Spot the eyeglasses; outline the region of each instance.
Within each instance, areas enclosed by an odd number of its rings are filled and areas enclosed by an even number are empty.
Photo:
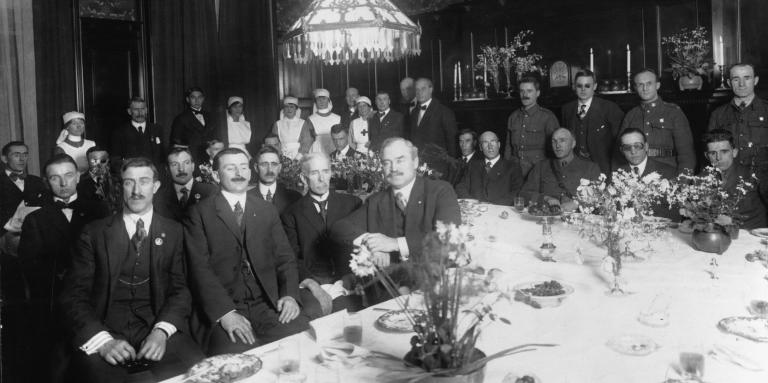
[[[705,152],[705,154],[708,158],[712,158],[717,159],[722,158],[727,155],[731,153],[732,153],[733,149],[721,149],[723,150],[715,151],[709,151]]]
[[[93,165],[100,164],[106,164],[108,161],[108,159],[90,159],[89,162],[91,164],[95,164]]]
[[[620,147],[621,151],[625,152],[640,151],[645,149],[645,143],[641,143],[637,142],[639,143],[629,144],[622,144]]]

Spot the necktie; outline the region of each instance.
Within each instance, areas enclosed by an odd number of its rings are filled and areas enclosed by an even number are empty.
[[[427,108],[427,106],[425,105],[419,105],[418,107],[419,109],[417,122],[417,126],[420,125],[423,117]]]
[[[467,163],[469,163],[470,159],[470,157],[469,156],[465,156],[464,158],[464,162]]]
[[[54,203],[55,206],[60,209],[72,209],[71,204],[67,202],[60,200],[56,200]]]
[[[273,195],[270,188],[265,196],[265,200],[270,203],[272,203],[273,199]]]
[[[586,104],[581,104],[579,110],[578,115],[579,119],[583,119],[585,117],[586,113]]]
[[[189,191],[186,187],[183,187],[180,189],[181,195],[180,199],[179,197],[179,202],[181,206],[186,206],[186,205],[188,201]]]
[[[141,246],[142,241],[147,237],[147,233],[144,227],[144,223],[141,218],[136,221],[136,230],[134,234],[131,239],[131,241],[137,251]]]
[[[493,165],[491,161],[486,161],[485,166],[485,168],[486,172],[490,172],[491,169]]]
[[[9,175],[9,177],[12,181],[23,180],[25,179],[26,175],[24,172],[11,172]]]
[[[407,202],[402,192],[397,192],[395,195],[396,203],[398,208],[404,213],[406,212]]]
[[[319,207],[320,212],[319,212],[324,222],[326,221],[327,215],[327,200],[321,201],[314,200],[315,204]]]
[[[385,114],[384,112],[380,111],[379,110],[378,115],[380,118],[384,116]]]
[[[739,110],[742,111],[747,107],[746,103],[747,102],[743,101],[739,104]]]
[[[242,226],[242,221],[244,213],[242,206],[239,201],[235,204],[234,209],[234,213],[236,221],[238,225],[238,226]]]
[[[640,174],[639,172],[639,168],[637,166],[633,166],[632,169],[632,170],[635,175],[639,175]]]
[[[192,113],[195,115],[200,115],[202,114],[201,110],[199,110],[191,109]]]

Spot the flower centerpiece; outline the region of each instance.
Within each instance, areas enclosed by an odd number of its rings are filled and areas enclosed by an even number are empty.
[[[488,46],[481,46],[481,53],[477,55],[478,61],[475,66],[476,69],[487,72],[493,82],[494,88],[496,92],[500,92],[500,72],[499,67],[502,61],[502,58],[499,47],[487,45]],[[483,85],[487,87],[487,84]]]
[[[383,169],[379,155],[375,152],[370,152],[368,156],[345,157],[341,159],[331,159],[331,165],[333,176],[340,179],[346,180],[350,192],[369,193],[373,193],[385,189],[387,185],[384,178]],[[417,171],[418,174],[425,177],[439,178],[443,175],[431,168],[426,162],[422,162]]]
[[[709,56],[711,49],[711,45],[708,32],[705,27],[699,27],[692,29],[683,28],[677,33],[670,36],[662,37],[662,45],[664,46],[666,55],[671,61],[671,71],[675,80],[680,80],[680,84],[681,90],[686,89],[701,89],[702,83],[701,76],[708,74],[712,66],[712,62]],[[687,88],[685,85],[686,81],[690,82],[694,80]]]
[[[582,235],[588,235],[606,247],[608,251],[605,261],[609,266],[614,277],[613,284],[609,293],[615,295],[621,295],[625,293],[621,285],[622,257],[634,257],[625,238],[631,233],[637,232],[638,225],[642,225],[645,218],[652,215],[652,205],[662,200],[667,200],[669,195],[674,189],[674,185],[668,180],[662,179],[658,173],[653,172],[643,177],[639,177],[620,168],[612,174],[612,183],[607,183],[607,177],[602,173],[597,181],[582,179],[576,197],[580,212],[588,215],[580,229]]]
[[[298,191],[303,194],[306,190],[306,186],[300,176],[302,171],[300,160],[294,159],[282,155],[280,156],[281,166],[281,170],[278,176],[278,182],[286,187],[286,188]]]
[[[411,340],[411,350],[404,356],[405,363],[420,368],[407,377],[412,382],[430,379],[434,377],[465,376],[470,375],[482,377],[485,365],[488,361],[505,356],[534,350],[539,347],[555,346],[550,344],[527,344],[514,347],[487,356],[477,348],[477,341],[484,327],[496,321],[506,324],[511,322],[493,312],[493,305],[502,300],[509,300],[509,294],[498,290],[498,281],[494,282],[492,273],[482,279],[482,270],[471,266],[472,260],[467,244],[469,240],[469,227],[464,225],[447,224],[437,221],[436,230],[425,237],[422,254],[385,269],[377,267],[363,241],[352,256],[350,267],[357,276],[376,276],[378,280],[394,298],[405,312],[409,312],[403,300],[398,298],[397,287],[388,274],[395,268],[405,268],[424,295],[425,316],[407,315],[416,333]]]
[[[502,59],[502,64],[504,68],[507,79],[507,89],[511,92],[511,69],[515,68],[515,73],[518,79],[525,73],[534,72],[542,73],[542,68],[537,65],[543,57],[541,55],[529,52],[532,43],[531,39],[534,33],[532,30],[522,30],[515,35],[508,45],[499,49]]]
[[[694,234],[694,245],[698,250],[722,253],[730,243],[730,235],[738,232],[740,216],[737,215],[738,205],[747,193],[755,187],[753,175],[751,180],[746,180],[740,177],[736,184],[735,192],[730,192],[725,189],[719,171],[711,166],[704,169],[699,177],[684,173],[680,175],[677,182],[677,192],[673,195],[674,202],[680,206],[680,214],[688,219]],[[703,233],[712,233],[708,235],[712,240],[721,241],[720,243],[712,243],[710,247],[705,243],[698,243],[697,239],[704,237]]]

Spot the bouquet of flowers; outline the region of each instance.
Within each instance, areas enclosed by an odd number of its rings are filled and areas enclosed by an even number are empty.
[[[537,65],[542,58],[541,54],[529,53],[530,47],[532,43],[531,38],[535,32],[528,30],[522,30],[516,35],[508,45],[499,49],[502,58],[502,62],[508,79],[510,78],[511,67],[515,67],[515,72],[519,78],[522,74],[532,72],[542,72],[542,68]]]
[[[298,191],[303,194],[305,191],[305,186],[300,176],[302,172],[300,160],[292,159],[282,155],[280,156],[281,166],[281,171],[278,177],[278,182],[282,184],[287,188]]]
[[[680,214],[691,220],[693,229],[707,232],[724,231],[728,232],[731,228],[738,227],[739,217],[736,213],[739,204],[746,194],[755,187],[753,174],[751,181],[740,178],[737,184],[735,193],[730,193],[723,188],[723,183],[719,176],[719,172],[711,166],[704,169],[701,176],[695,176],[687,174],[682,174],[678,177],[677,186],[677,191],[673,196],[673,201],[680,205]]]
[[[712,63],[708,56],[711,50],[711,45],[708,32],[705,27],[699,27],[689,30],[685,27],[679,32],[670,36],[662,37],[662,44],[665,48],[665,52],[672,62],[671,67],[674,80],[684,76],[692,77],[698,75],[703,75],[707,74]]]
[[[333,159],[331,165],[334,177],[346,180],[350,188],[354,190],[362,190],[366,192],[376,192],[382,190],[387,186],[384,180],[381,162],[379,158],[374,152],[367,156],[356,156],[351,158],[345,157],[340,160]]]
[[[198,169],[201,176],[196,177],[196,182],[210,183],[208,184],[218,185],[218,184],[213,177],[212,172],[213,174],[212,166],[210,163],[206,162],[198,165]]]
[[[499,47],[489,46],[482,46],[481,49],[482,53],[477,55],[478,61],[474,67],[479,70],[484,70],[488,72],[494,84],[494,88],[498,91],[500,88],[500,77],[499,66],[502,62],[502,57]]]
[[[423,293],[426,315],[417,317],[407,314],[416,333],[411,340],[411,349],[404,358],[407,363],[422,369],[410,376],[412,382],[432,376],[468,375],[480,369],[490,360],[504,356],[533,350],[538,347],[555,346],[550,344],[527,344],[507,349],[487,357],[475,347],[483,327],[494,321],[510,324],[508,320],[493,313],[493,305],[501,300],[509,300],[509,295],[498,290],[492,272],[485,279],[476,277],[483,274],[482,269],[470,267],[472,260],[467,244],[469,237],[469,227],[465,225],[446,224],[438,221],[434,232],[425,237],[423,251],[421,255],[392,266],[387,271],[377,267],[372,260],[372,256],[362,243],[352,256],[350,267],[357,276],[375,276],[400,305],[404,312],[409,312],[398,295],[396,286],[387,273],[397,267],[406,268],[414,278],[419,288]]]

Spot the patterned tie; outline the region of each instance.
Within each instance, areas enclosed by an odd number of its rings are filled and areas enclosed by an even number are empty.
[[[18,180],[24,180],[26,176],[27,175],[23,172],[12,172],[9,174],[9,178],[13,181],[15,182]]]
[[[326,221],[327,217],[327,200],[321,201],[314,200],[314,203],[318,206],[320,211],[319,212],[324,222]]]
[[[236,221],[238,225],[238,226],[242,226],[242,221],[244,213],[242,206],[239,201],[235,204],[234,209],[234,213]]]
[[[181,206],[186,206],[186,205],[188,201],[189,194],[189,190],[185,187],[180,188],[181,196],[179,199],[179,202]]]
[[[633,165],[632,170],[635,175],[639,175],[640,174],[639,172],[639,168],[640,167],[634,166]]]
[[[586,113],[586,104],[581,104],[579,110],[578,115],[579,119],[583,119],[585,117]]]
[[[404,213],[406,212],[407,202],[402,192],[397,192],[395,195],[396,203],[398,208]]]
[[[491,169],[493,165],[491,161],[486,161],[485,165],[485,169],[487,173],[490,172]]]
[[[270,203],[274,202],[273,201],[273,195],[270,188],[265,196],[265,200]]]
[[[131,241],[137,251],[140,249],[142,241],[147,237],[147,233],[145,229],[143,220],[141,218],[136,221],[136,229],[134,234],[131,239]]]

